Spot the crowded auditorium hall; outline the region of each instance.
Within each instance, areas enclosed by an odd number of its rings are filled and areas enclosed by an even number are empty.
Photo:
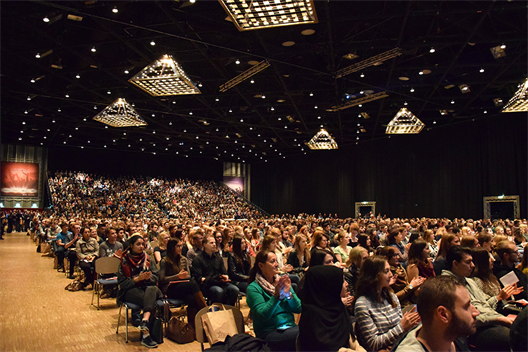
[[[528,72],[526,3],[521,1],[327,1],[317,0],[15,1],[2,1],[0,194],[0,351],[202,351],[507,352],[528,351]]]

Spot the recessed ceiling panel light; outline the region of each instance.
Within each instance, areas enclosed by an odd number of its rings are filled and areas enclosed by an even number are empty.
[[[229,15],[227,19],[235,24],[238,30],[241,31],[301,24],[314,23],[318,22],[313,0],[302,0],[298,1],[284,0],[253,0],[249,2],[243,1],[223,0],[219,0],[225,10]]]
[[[307,36],[311,35],[315,33],[315,30],[311,29],[306,29],[302,31],[301,30],[301,34]]]
[[[112,104],[107,107],[101,112],[92,119],[114,127],[122,127],[143,126],[148,124],[143,120],[130,104],[127,103],[125,99],[119,98]]]
[[[386,128],[386,134],[416,134],[421,132],[424,127],[424,123],[417,118],[413,113],[405,108],[401,108],[400,110],[389,123]]]
[[[409,79],[409,78],[404,76],[400,76],[398,79],[402,81],[408,81]]]
[[[163,57],[146,67],[128,81],[154,96],[180,95],[193,94],[201,94],[198,88],[192,83],[190,79],[177,62],[169,55],[164,55]]]
[[[502,112],[528,112],[528,77],[519,87],[517,91],[505,106]],[[502,103],[502,98],[501,101]]]

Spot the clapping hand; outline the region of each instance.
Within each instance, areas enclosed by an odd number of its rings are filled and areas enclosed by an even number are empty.
[[[352,297],[350,293],[351,292],[347,292],[346,296],[341,298],[343,303],[346,307],[350,307],[351,306],[354,299],[353,295]]]
[[[149,280],[151,278],[152,274],[152,272],[148,271],[142,271],[138,276],[138,280],[140,281]]]
[[[401,320],[401,324],[404,330],[407,331],[413,328],[418,325],[420,321],[420,317],[417,311],[416,312],[416,307],[413,307],[411,310],[404,314]]]

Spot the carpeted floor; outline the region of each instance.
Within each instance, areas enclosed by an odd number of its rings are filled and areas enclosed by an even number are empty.
[[[118,310],[115,299],[101,299],[101,311],[90,305],[92,293],[91,286],[85,291],[71,292],[64,289],[70,281],[64,274],[53,269],[54,258],[41,256],[36,250],[36,246],[25,233],[11,233],[4,236],[5,240],[0,241],[0,351],[126,351],[147,350],[139,341],[139,329],[129,325],[129,344],[125,343],[124,312],[118,335],[116,333]],[[200,351],[200,344],[196,341],[190,344],[180,345],[166,338],[164,343],[156,349],[160,351]],[[241,305],[245,318],[249,312],[244,298]]]

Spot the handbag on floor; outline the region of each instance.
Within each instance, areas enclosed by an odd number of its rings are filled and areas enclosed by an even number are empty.
[[[152,324],[152,326],[149,332],[152,338],[156,343],[161,344],[164,342],[163,339],[163,333],[162,320],[159,318],[155,318]]]
[[[189,324],[185,322],[185,318],[183,315],[179,317],[172,317],[170,320],[166,329],[166,336],[170,339],[180,344],[184,344],[192,342],[195,340],[195,331],[193,327]]]
[[[81,278],[82,277],[77,277],[65,287],[65,290],[72,291],[78,291],[80,290],[82,285]]]

